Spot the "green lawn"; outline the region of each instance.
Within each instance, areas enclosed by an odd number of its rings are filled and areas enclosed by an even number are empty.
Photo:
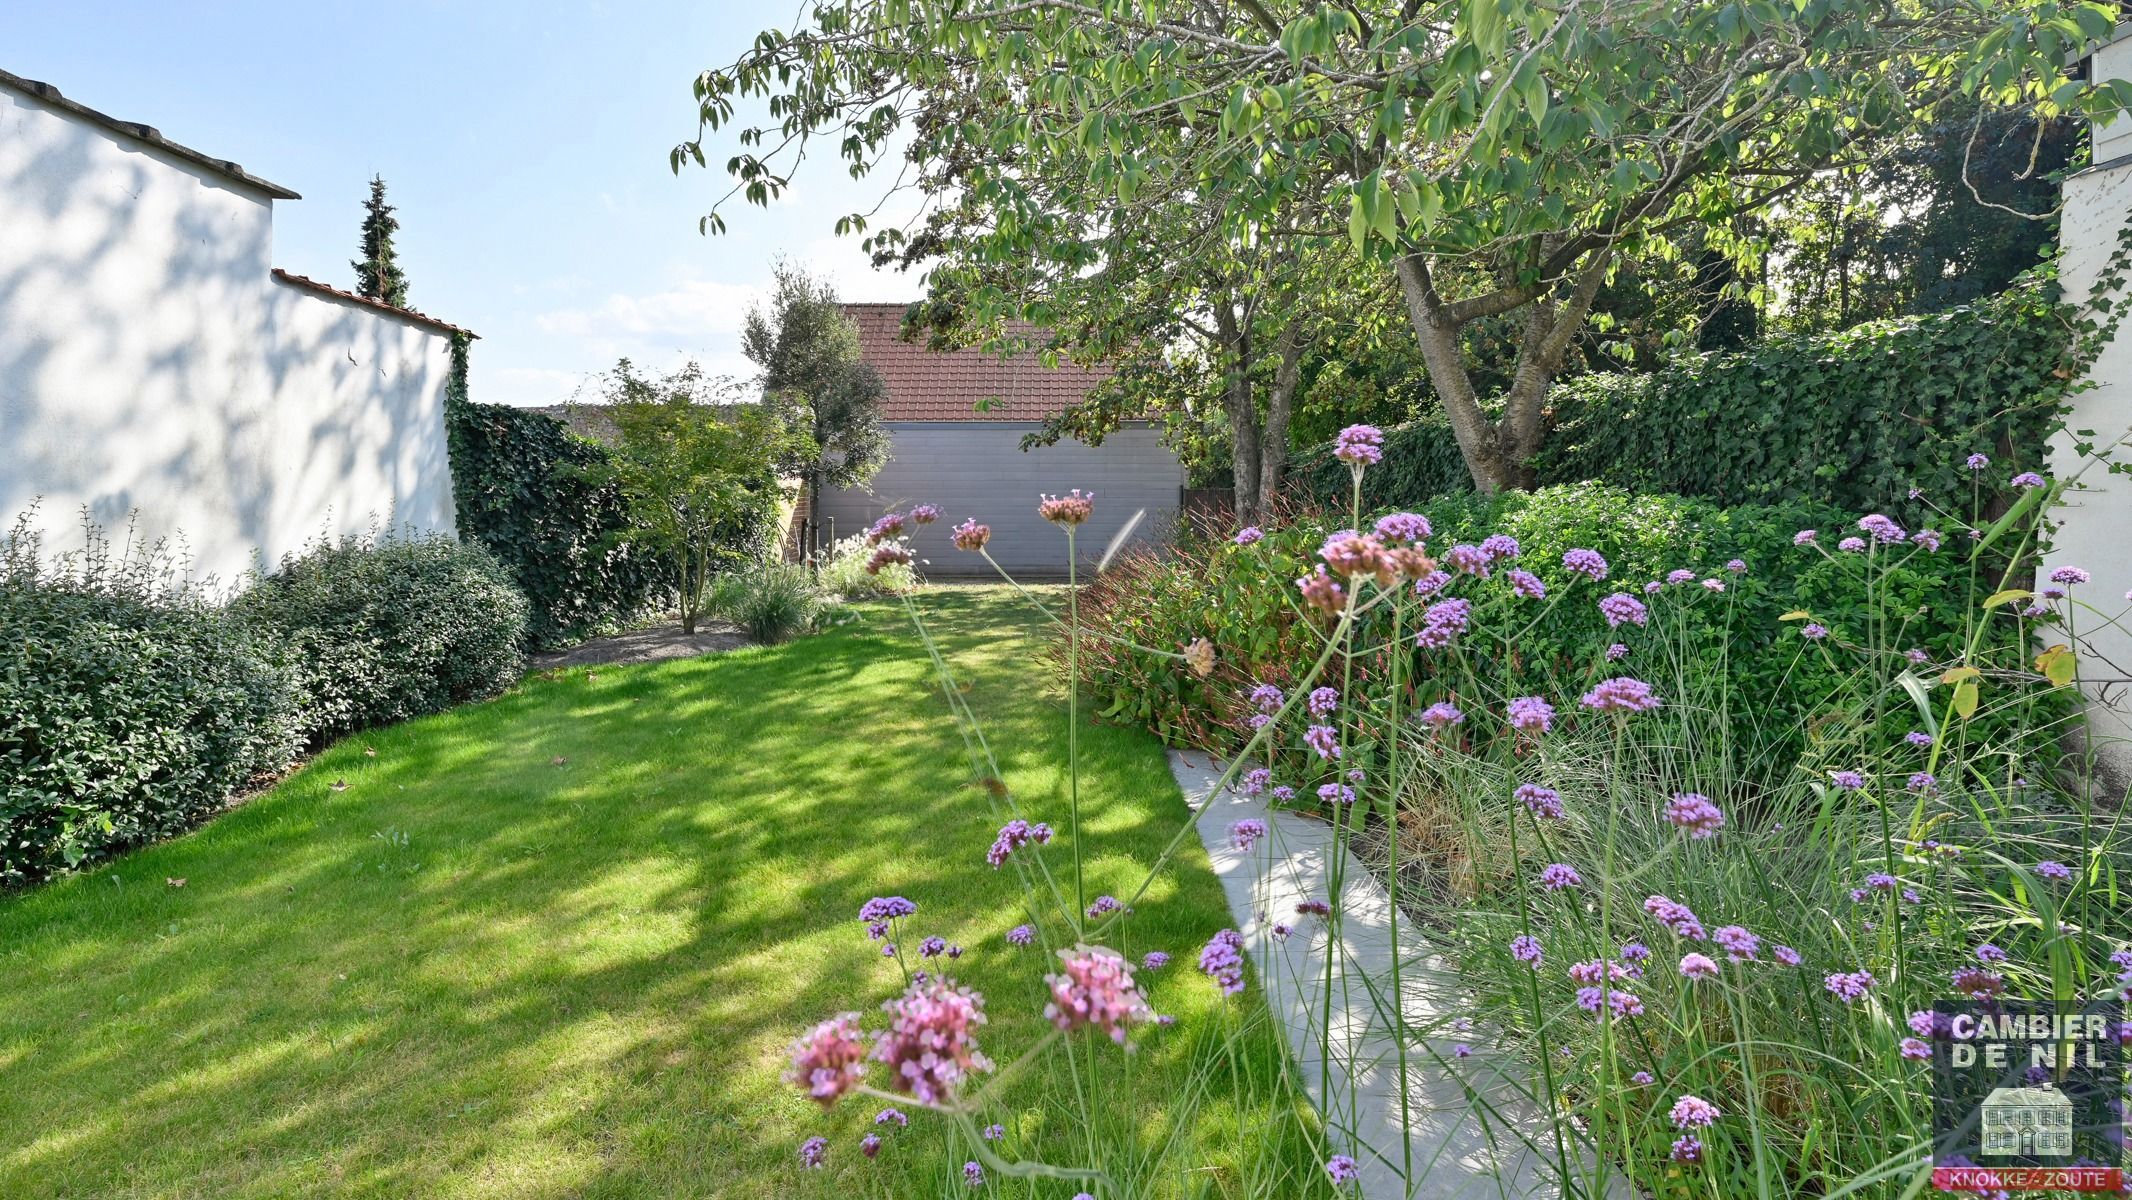
[[[839,1009],[878,1017],[901,978],[854,918],[867,897],[902,893],[921,905],[910,934],[938,933],[970,949],[953,973],[988,996],[987,1051],[1004,1064],[1041,1034],[1043,952],[1007,946],[1002,934],[1025,918],[1013,872],[990,870],[983,855],[998,824],[900,605],[871,604],[844,626],[781,648],[535,679],[498,700],[350,739],[261,797],[193,834],[0,903],[0,1197],[780,1197],[968,1195],[950,1125],[922,1113],[870,1164],[855,1149],[877,1105],[858,1099],[826,1117],[778,1079],[791,1037]],[[1150,980],[1154,1006],[1180,1019],[1131,1056],[1104,1043],[1094,1054],[1111,1165],[1136,1157],[1152,1194],[1242,1194],[1308,1194],[1318,1186],[1306,1115],[1271,1079],[1272,1037],[1258,1024],[1215,1079],[1190,1054],[1252,1011],[1223,1003],[1192,967],[1199,946],[1230,919],[1196,842],[1140,902],[1118,949],[1171,951],[1178,961]],[[1065,817],[1062,695],[1035,631],[1001,589],[940,589],[922,598],[1025,808],[1063,829]],[[1082,737],[1088,890],[1127,892],[1186,815],[1157,744],[1140,732],[1090,726]],[[1012,1086],[991,1118],[1009,1126],[1008,1149],[1085,1163],[1091,1141],[1055,1056]],[[828,1170],[799,1171],[793,1148],[815,1132],[832,1140]],[[1052,1182],[995,1186],[988,1195],[1060,1197],[1078,1189]],[[1146,1161],[1171,1140],[1184,1152]]]

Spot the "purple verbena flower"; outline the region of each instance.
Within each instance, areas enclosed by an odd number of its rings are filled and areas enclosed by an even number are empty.
[[[1684,1134],[1673,1142],[1670,1151],[1670,1157],[1673,1161],[1685,1164],[1699,1164],[1702,1160],[1704,1147],[1700,1139],[1692,1134]]]
[[[1841,539],[1838,544],[1839,551],[1850,553],[1861,553],[1866,550],[1867,544],[1864,539],[1853,536]]]
[[[1373,528],[1379,537],[1387,541],[1413,543],[1422,542],[1432,535],[1433,530],[1428,520],[1420,514],[1402,512],[1389,514],[1378,519]]]
[[[987,853],[987,861],[996,870],[1016,851],[1026,844],[1048,844],[1053,835],[1051,828],[1045,823],[1032,824],[1017,817],[1002,826]]]
[[[1558,820],[1563,817],[1564,811],[1559,795],[1555,790],[1534,784],[1527,783],[1518,785],[1514,792],[1514,797],[1536,816],[1544,819]]]
[[[1901,543],[1907,539],[1907,533],[1902,527],[1884,514],[1874,513],[1863,518],[1857,522],[1857,528],[1870,536],[1877,542],[1883,544]]]
[[[1247,546],[1257,543],[1265,536],[1262,530],[1255,526],[1246,526],[1238,531],[1234,536],[1233,543],[1238,546]]]
[[[2013,477],[2010,485],[2016,488],[2030,489],[2044,486],[2046,481],[2040,474],[2033,472],[2023,472]]]
[[[1647,623],[1648,610],[1644,603],[1628,593],[1616,592],[1601,599],[1598,603],[1599,610],[1608,622],[1609,627],[1616,628],[1625,623],[1643,626]]]
[[[1114,912],[1120,911],[1125,907],[1115,897],[1107,894],[1099,896],[1088,905],[1086,912],[1089,918],[1099,918]]]
[[[1335,1154],[1325,1162],[1324,1168],[1331,1182],[1337,1187],[1343,1187],[1359,1179],[1359,1171],[1355,1160],[1345,1154]]]
[[[1168,965],[1172,956],[1163,951],[1150,951],[1143,957],[1142,968],[1149,971],[1159,970]]]
[[[1565,552],[1562,558],[1562,565],[1568,571],[1585,576],[1594,581],[1604,581],[1609,575],[1609,565],[1606,559],[1596,551],[1583,548],[1574,548]]]
[[[1526,599],[1543,599],[1546,594],[1545,584],[1535,575],[1522,569],[1513,568],[1506,575],[1514,595]]]
[[[1509,952],[1513,959],[1537,967],[1543,960],[1542,946],[1538,939],[1530,935],[1522,934],[1512,939],[1509,945]]]
[[[1691,1094],[1686,1094],[1678,1098],[1667,1115],[1675,1128],[1683,1131],[1711,1126],[1723,1115],[1716,1105]]]
[[[1986,469],[1990,463],[1990,459],[1983,453],[1972,453],[1965,459],[1965,464],[1971,471],[1980,471]]]
[[[1200,970],[1214,980],[1225,995],[1236,995],[1244,990],[1243,960],[1242,955],[1243,937],[1234,929],[1226,929],[1217,933],[1202,950],[1199,962]]]
[[[1666,806],[1666,817],[1670,823],[1687,831],[1690,839],[1701,840],[1713,836],[1725,823],[1724,815],[1717,805],[1707,797],[1697,793],[1676,793]]]
[[[1865,786],[1865,779],[1860,772],[1853,770],[1837,770],[1830,773],[1831,780],[1836,787],[1845,790],[1859,790]]]
[[[1318,724],[1308,727],[1303,739],[1322,759],[1337,760],[1342,756],[1342,749],[1339,743],[1337,730],[1332,726]]]
[[[1461,543],[1453,546],[1444,556],[1443,565],[1454,572],[1485,577],[1489,575],[1493,558],[1479,546]]]
[[[1330,782],[1320,786],[1317,790],[1317,794],[1321,801],[1336,805],[1353,804],[1357,795],[1351,787],[1337,782]]]
[[[804,1169],[817,1170],[823,1168],[827,1147],[827,1139],[818,1135],[807,1139],[799,1146],[798,1156]]]
[[[1847,1003],[1854,1003],[1864,998],[1878,980],[1870,971],[1862,970],[1827,974],[1824,981],[1826,990]]]
[[[1268,830],[1265,821],[1255,818],[1244,818],[1232,823],[1229,832],[1231,843],[1240,851],[1248,853],[1257,841],[1267,836]]]
[[[1522,733],[1533,734],[1543,734],[1551,731],[1556,711],[1544,698],[1535,696],[1512,698],[1507,707],[1507,718],[1510,725]]]
[[[977,1162],[973,1160],[966,1162],[963,1168],[963,1174],[966,1185],[973,1190],[983,1187],[985,1182],[985,1176],[982,1166]]]
[[[1696,952],[1690,952],[1682,957],[1679,964],[1679,971],[1682,976],[1691,980],[1715,978],[1721,972],[1715,961],[1706,955]]]
[[[1598,711],[1633,712],[1646,712],[1657,708],[1660,703],[1647,683],[1628,677],[1614,677],[1601,682],[1581,697],[1580,702],[1583,706]]]
[[[1563,889],[1582,885],[1583,881],[1580,875],[1572,866],[1562,863],[1553,863],[1543,868],[1538,877],[1539,886],[1548,891],[1558,891]]]
[[[1735,961],[1751,961],[1756,959],[1761,941],[1760,937],[1740,925],[1724,925],[1712,931],[1711,940],[1726,951],[1729,958]]]
[[[1010,945],[1025,946],[1031,944],[1035,941],[1035,928],[1029,924],[1023,924],[1010,929],[1005,936]]]
[[[1339,698],[1338,690],[1330,687],[1319,687],[1310,692],[1306,700],[1306,709],[1312,717],[1322,718],[1330,715],[1337,706]]]
[[[2053,570],[2049,577],[2053,582],[2070,585],[2085,584],[2092,580],[2089,572],[2076,566],[2062,566]]]
[[[2044,878],[2059,881],[2070,880],[2073,876],[2072,870],[2063,863],[2053,860],[2045,860],[2037,862],[2034,869],[2037,875]]]
[[[1416,717],[1421,723],[1439,732],[1450,726],[1461,724],[1464,719],[1463,712],[1448,702],[1437,702],[1422,710]]]
[[[1373,465],[1382,461],[1383,431],[1377,427],[1365,424],[1355,424],[1342,429],[1335,439],[1334,457],[1354,467]]]

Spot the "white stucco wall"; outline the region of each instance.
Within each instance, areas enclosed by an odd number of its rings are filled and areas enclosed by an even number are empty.
[[[2059,565],[2077,565],[2091,572],[2095,582],[2085,588],[2088,602],[2110,614],[2121,611],[2132,582],[2132,479],[2080,460],[2071,432],[2054,438],[2052,470],[2062,478],[2080,472],[2077,486],[2069,490],[2045,573]],[[2061,234],[2061,278],[2069,301],[2084,301],[2115,250],[2116,239],[2132,206],[2132,164],[2111,162],[2132,152],[2132,117],[2122,117],[2095,132],[2094,168],[2070,177],[2065,184]],[[2103,626],[2098,617],[2082,614],[2075,625],[2093,652],[2082,655],[2083,686],[2089,696],[2094,741],[2118,791],[2132,778],[2132,631]],[[2132,427],[2132,324],[2127,324],[2103,350],[2089,373],[2094,387],[2074,397],[2066,429],[2093,431],[2090,440],[2104,446],[2124,438]],[[2121,41],[2096,54],[2098,78],[2132,76],[2132,42]],[[2115,458],[2132,463],[2132,449],[2120,446]]]
[[[231,578],[251,565],[257,553],[273,559],[319,533],[354,530],[375,520],[450,531],[452,510],[441,413],[449,340],[441,331],[275,280],[270,273],[272,198],[248,186],[0,87],[0,521],[38,502],[40,524],[71,537],[82,507],[109,527],[136,511],[142,534],[184,539],[199,573]]]

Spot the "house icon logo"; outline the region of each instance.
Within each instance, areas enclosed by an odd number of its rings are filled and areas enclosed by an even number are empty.
[[[1981,1154],[1988,1157],[2020,1156],[2026,1158],[2069,1156],[2073,1150],[2074,1102],[2054,1086],[2037,1087],[1999,1087],[1990,1092],[1980,1106]]]

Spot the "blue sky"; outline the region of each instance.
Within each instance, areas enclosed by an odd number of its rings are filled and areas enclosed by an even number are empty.
[[[923,292],[916,276],[872,272],[855,239],[833,236],[836,215],[873,206],[888,181],[853,183],[830,158],[814,159],[777,206],[729,208],[729,234],[701,237],[695,223],[724,189],[723,169],[670,172],[666,152],[696,129],[690,86],[698,70],[730,62],[764,26],[791,27],[794,6],[642,0],[619,4],[338,2],[206,3],[15,0],[0,42],[0,69],[50,83],[80,103],[158,128],[167,136],[297,191],[305,198],[275,204],[275,265],[347,288],[368,178],[382,173],[403,224],[398,243],[416,308],[477,331],[472,383],[475,399],[527,405],[561,400],[621,354],[662,367],[694,355],[713,373],[746,374],[736,331],[779,254],[832,276],[847,300],[904,300]],[[734,143],[716,142],[715,168]]]

